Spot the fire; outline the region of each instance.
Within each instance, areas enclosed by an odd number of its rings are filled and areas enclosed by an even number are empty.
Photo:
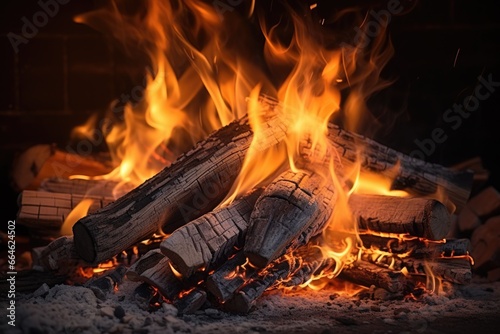
[[[94,200],[89,198],[85,198],[75,206],[75,207],[68,215],[64,221],[60,231],[61,235],[72,235],[72,228],[76,221],[87,214],[90,208],[94,201]]]
[[[257,18],[263,39],[263,65],[258,65],[249,55],[255,53],[250,42],[246,48],[247,36],[238,16],[233,12],[222,20],[216,6],[196,0],[144,1],[144,9],[132,15],[126,10],[125,1],[111,0],[105,8],[77,16],[75,20],[111,35],[124,46],[125,51],[142,50],[148,62],[141,99],[126,102],[122,113],[111,112],[101,124],[115,168],[112,172],[99,178],[117,181],[120,188],[126,184],[137,186],[167,166],[190,145],[204,138],[211,132],[246,114],[254,133],[253,142],[246,156],[242,170],[230,193],[221,205],[229,203],[237,196],[270,180],[286,167],[295,170],[312,168],[335,186],[337,197],[334,213],[324,231],[319,247],[324,257],[335,262],[333,270],[319,273],[300,286],[322,289],[327,281],[340,273],[343,267],[356,260],[361,252],[371,252],[375,261],[392,256],[377,250],[366,250],[360,245],[356,221],[349,209],[348,200],[352,193],[408,196],[407,192],[390,190],[392,179],[360,172],[360,162],[350,166],[341,166],[327,135],[329,122],[337,118],[343,119],[345,129],[369,135],[370,127],[376,128],[381,126],[369,111],[367,103],[371,95],[393,83],[382,78],[381,72],[394,53],[384,29],[372,41],[361,40],[353,45],[345,44],[340,38],[316,22],[309,13],[300,13],[288,7],[289,21],[272,25],[256,12],[254,0],[250,2],[245,14]],[[255,147],[265,134],[265,117],[260,102],[264,95],[278,101],[280,112],[289,125],[286,140],[262,153]],[[73,130],[81,136],[92,137],[98,119],[95,115],[84,125]],[[79,208],[65,224],[64,234],[70,234],[71,224],[88,212]],[[304,167],[301,148],[305,141],[313,154],[307,158],[313,162]],[[176,277],[181,275],[170,265]],[[301,261],[289,257],[288,261]],[[241,274],[237,270],[230,275]]]

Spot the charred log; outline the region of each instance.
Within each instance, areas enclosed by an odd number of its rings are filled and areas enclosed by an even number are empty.
[[[252,264],[262,268],[288,251],[305,244],[313,237],[321,233],[331,216],[336,198],[333,185],[325,178],[319,174],[302,171],[298,172],[286,171],[268,186],[259,198],[251,215],[249,229],[245,241],[244,252]]]
[[[98,211],[79,220],[73,228],[77,253],[88,262],[97,263],[109,258],[136,243],[150,236],[162,228],[168,233],[213,209],[224,199],[241,169],[246,152],[252,142],[253,134],[246,116],[220,129],[198,144],[191,150],[178,158],[174,163],[115,202]],[[266,124],[264,142],[255,144],[256,150],[265,150],[283,139],[286,132],[285,122],[276,117],[271,117]]]
[[[194,220],[175,231],[161,243],[161,251],[170,258],[175,268],[181,273],[183,277],[190,277],[196,271],[202,269],[207,272],[220,265],[232,254],[235,252],[235,248],[241,248],[246,234],[250,218],[250,214],[257,198],[261,194],[262,190],[258,189],[237,200],[225,207],[221,207]]]
[[[423,237],[432,240],[439,240],[444,238],[448,234],[451,224],[450,214],[445,206],[440,202],[434,199],[416,198],[411,198],[376,195],[352,195],[349,199],[349,206],[354,216],[358,218],[358,226],[360,230],[401,234],[407,234],[418,237]]]

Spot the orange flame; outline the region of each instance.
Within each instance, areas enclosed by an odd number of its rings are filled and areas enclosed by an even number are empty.
[[[333,259],[336,265],[332,271],[314,276],[303,285],[318,289],[325,285],[320,278],[337,276],[344,266],[356,260],[359,247],[357,225],[348,205],[349,196],[353,193],[383,194],[389,196],[407,196],[405,192],[390,191],[391,179],[360,172],[361,160],[349,167],[339,165],[335,150],[327,138],[328,124],[335,118],[340,118],[348,130],[366,135],[381,124],[368,112],[368,99],[375,93],[393,83],[382,78],[381,73],[393,54],[393,49],[384,29],[370,41],[360,40],[357,45],[348,46],[337,36],[317,23],[308,12],[304,13],[288,8],[288,18],[273,26],[255,12],[255,2],[251,1],[245,15],[257,16],[263,39],[263,65],[259,65],[248,55],[255,54],[254,43],[247,43],[250,36],[235,10],[222,19],[215,6],[197,0],[144,1],[140,10],[130,11],[123,0],[110,0],[107,7],[75,17],[75,21],[108,33],[123,44],[126,50],[143,50],[148,66],[142,100],[126,102],[121,123],[112,117],[106,128],[106,141],[116,166],[112,172],[100,177],[137,186],[171,163],[186,147],[204,138],[211,132],[246,114],[254,133],[253,142],[246,155],[242,170],[231,191],[221,205],[230,202],[237,196],[270,180],[283,169],[312,169],[323,176],[335,186],[337,196],[334,212],[322,236],[321,250],[325,258]],[[285,141],[263,152],[255,147],[266,135],[265,116],[261,101],[264,94],[278,101],[280,111],[289,124]],[[300,160],[303,140],[310,142],[314,163],[304,165]],[[83,136],[90,136],[89,124],[74,130]],[[374,255],[381,259],[386,255],[374,250]],[[179,277],[172,265],[171,270]]]

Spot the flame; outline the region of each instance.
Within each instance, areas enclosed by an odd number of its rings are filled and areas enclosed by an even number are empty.
[[[175,268],[171,262],[169,260],[168,264],[170,268],[170,269],[176,278],[181,279],[183,278],[182,274],[177,270]]]
[[[78,220],[86,215],[94,201],[94,200],[89,198],[85,198],[77,204],[65,219],[61,227],[60,232],[61,235],[73,235],[72,228],[73,226]]]
[[[221,20],[216,6],[194,0],[184,1],[145,1],[143,7],[131,13],[126,1],[110,0],[104,8],[76,16],[75,22],[85,24],[110,35],[120,42],[126,52],[137,52],[143,49],[143,55],[147,60],[144,85],[138,85],[132,89],[122,111],[116,108],[120,101],[115,101],[112,105],[114,112],[102,122],[106,142],[116,167],[112,172],[101,177],[137,186],[167,166],[187,147],[204,138],[211,132],[246,113],[245,99],[258,82],[265,83],[265,77],[248,60],[237,58],[234,50],[225,46],[234,42],[227,32],[237,30],[238,26],[227,29],[229,24],[238,24],[233,20]],[[95,125],[97,119],[94,115],[86,124],[75,128],[74,132],[88,138],[93,133],[89,128]],[[250,15],[255,5],[252,1],[249,11]]]
[[[255,45],[246,38],[252,36],[236,11],[226,12],[222,18],[215,5],[194,0],[144,1],[134,10],[123,0],[109,0],[104,8],[76,16],[75,22],[86,24],[111,36],[121,43],[125,52],[145,58],[144,83],[133,88],[128,99],[113,102],[106,118],[100,121],[94,116],[83,125],[74,129],[76,135],[90,139],[96,137],[92,128],[100,126],[115,167],[111,173],[93,178],[109,179],[118,182],[117,195],[125,185],[137,186],[170,164],[187,148],[213,131],[246,114],[254,134],[252,143],[245,157],[241,172],[227,197],[220,205],[226,205],[239,195],[268,182],[285,169],[299,170],[307,168],[322,175],[336,190],[335,208],[317,246],[325,258],[334,261],[333,269],[315,274],[301,286],[320,290],[344,268],[364,254],[372,255],[374,261],[390,261],[389,266],[394,268],[394,256],[375,249],[364,249],[360,243],[357,223],[348,206],[349,196],[354,193],[408,196],[407,192],[391,190],[392,178],[361,172],[361,158],[351,166],[341,166],[336,151],[327,138],[328,124],[334,119],[340,119],[346,129],[365,135],[371,134],[382,125],[369,111],[368,100],[377,92],[389,86],[393,81],[382,79],[382,71],[393,55],[393,49],[382,24],[380,33],[371,40],[362,39],[352,46],[318,23],[309,12],[318,5],[314,3],[303,12],[284,5],[288,15],[271,25],[258,10],[254,1],[248,2],[244,18],[256,17],[263,40],[262,65],[254,59]],[[285,141],[264,151],[258,149],[259,142],[266,139],[266,118],[268,110],[262,107],[263,95],[279,102],[277,108],[288,126]],[[305,140],[310,146],[310,163],[303,163],[301,148]],[[245,273],[247,263],[228,275],[227,279]],[[287,261],[302,261],[292,255]],[[180,274],[169,264],[175,275],[180,278]],[[397,164],[392,171],[395,176],[399,168]],[[390,236],[401,240],[407,236]]]

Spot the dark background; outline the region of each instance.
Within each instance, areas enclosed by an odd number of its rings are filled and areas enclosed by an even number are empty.
[[[408,154],[418,148],[414,141],[428,139],[433,128],[442,127],[448,137],[426,160],[449,166],[479,155],[492,174],[489,183],[500,189],[499,158],[500,129],[498,125],[500,104],[498,90],[482,103],[455,131],[442,121],[443,113],[455,103],[462,104],[466,96],[473,94],[479,76],[492,75],[493,81],[500,81],[500,12],[495,1],[440,0],[436,1],[404,1],[405,14],[392,17],[389,31],[396,52],[384,74],[398,81],[372,99],[373,108],[388,109],[395,115],[375,139]],[[20,52],[15,53],[7,38],[9,32],[20,33],[23,15],[30,19],[40,8],[36,1],[5,1],[1,2],[0,39],[0,143],[1,155],[0,162],[2,203],[2,221],[15,218],[17,210],[17,194],[10,185],[9,175],[12,162],[16,155],[35,144],[54,144],[62,148],[68,143],[71,129],[86,120],[92,113],[106,111],[110,102],[142,82],[144,66],[131,55],[126,55],[104,35],[90,28],[72,21],[73,16],[97,8],[102,1],[71,1],[59,7],[59,13],[47,23],[28,44],[19,46]],[[388,1],[371,1],[323,0],[309,2],[318,4],[313,14],[321,18],[354,6],[361,12],[386,8]],[[280,15],[276,1],[256,1],[257,6],[276,6],[269,9],[270,15]],[[306,3],[298,0],[289,2]]]

